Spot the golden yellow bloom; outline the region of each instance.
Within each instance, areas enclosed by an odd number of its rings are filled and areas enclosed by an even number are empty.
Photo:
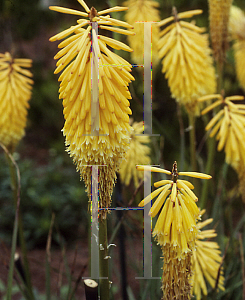
[[[162,281],[163,299],[168,300],[176,299],[181,300],[191,299],[191,288],[190,279],[192,274],[191,261],[192,254],[195,249],[195,244],[198,232],[196,223],[200,216],[200,211],[196,204],[198,199],[192,190],[194,187],[189,181],[177,179],[181,175],[205,179],[211,179],[210,175],[194,172],[177,172],[177,164],[175,161],[172,172],[159,168],[147,166],[137,166],[137,170],[148,170],[148,171],[164,173],[168,175],[172,175],[172,180],[162,180],[154,184],[154,187],[160,187],[140,202],[138,206],[144,206],[157,196],[158,196],[150,210],[149,215],[154,218],[160,211],[153,233],[162,248],[163,256],[164,260]]]
[[[223,107],[211,120],[206,127],[206,131],[210,130],[210,137],[216,136],[216,138],[219,142],[217,148],[218,151],[220,151],[224,148],[227,163],[232,165],[236,169],[240,163],[244,163],[245,159],[244,155],[245,151],[245,105],[243,104],[234,104],[231,100],[242,100],[245,98],[242,96],[234,96],[226,97],[224,100],[222,96],[222,95],[216,94],[205,96],[200,98],[199,101],[204,101],[214,99],[218,99],[202,111],[202,115],[208,112],[219,105],[223,105]]]
[[[232,6],[230,12],[229,29],[231,37],[234,41],[233,47],[234,53],[236,72],[237,78],[242,88],[245,89],[245,35],[245,15],[243,11],[239,8],[235,6]]]
[[[245,39],[245,15],[244,13],[239,7],[232,5],[230,10],[229,27],[229,32],[233,40],[234,39]]]
[[[219,276],[218,288],[224,291],[224,279],[222,267],[219,273],[220,266],[222,262],[221,252],[217,243],[213,241],[209,241],[209,239],[217,236],[217,235],[214,229],[209,230],[204,230],[199,232],[197,236],[196,245],[196,251],[193,251],[192,261],[193,271],[193,292],[196,296],[197,300],[201,300],[201,290],[205,296],[207,293],[207,288],[206,283],[204,279],[208,281],[212,288],[216,287],[215,286],[217,277]],[[211,223],[214,219],[208,219],[203,222],[198,222],[197,227],[199,230]],[[200,212],[203,216],[205,209]]]
[[[54,6],[49,9],[64,13],[77,15],[83,18],[76,20],[78,24],[50,38],[50,42],[67,38],[58,45],[61,49],[54,58],[58,60],[55,74],[63,70],[59,78],[60,84],[59,94],[63,101],[65,122],[63,132],[66,138],[67,149],[79,169],[87,187],[89,198],[91,194],[91,165],[99,165],[100,207],[109,207],[113,187],[122,157],[128,148],[131,129],[128,116],[131,112],[128,101],[131,97],[128,87],[129,82],[135,78],[130,74],[131,65],[119,56],[111,51],[108,46],[118,50],[133,51],[127,45],[108,37],[97,35],[96,30],[92,28],[92,21],[100,28],[124,34],[134,34],[129,31],[114,26],[132,28],[132,26],[122,21],[111,18],[107,14],[114,11],[121,11],[128,8],[118,6],[98,12],[93,7],[89,9],[83,0],[78,0],[86,12]],[[98,76],[99,112],[92,108],[91,101],[91,64],[92,60],[91,55],[91,38],[95,59],[98,63]],[[93,77],[95,83],[97,78]]]
[[[168,83],[173,98],[182,104],[191,112],[199,113],[197,98],[201,96],[215,92],[216,88],[215,70],[214,68],[208,41],[208,34],[203,34],[204,29],[198,27],[192,23],[180,20],[184,18],[189,18],[203,12],[200,10],[189,11],[177,14],[175,7],[173,10],[173,16],[166,19],[158,23],[158,26],[163,26],[174,20],[174,22],[166,27],[160,34],[161,37],[158,44],[159,50],[159,57],[163,58],[162,63],[162,72],[165,73],[165,78],[168,79]]]
[[[28,101],[30,100],[33,80],[29,78],[33,76],[31,72],[25,68],[31,68],[32,63],[32,59],[14,58],[11,57],[10,53],[6,52],[5,54],[0,54],[0,142],[8,148],[12,152],[17,144],[24,135],[27,117],[27,110],[29,107]]]
[[[235,62],[236,72],[237,78],[242,88],[245,90],[245,38],[242,40],[238,40],[233,44]]]
[[[150,144],[150,140],[149,136],[142,134],[143,130],[143,122],[134,122],[132,126],[133,130],[131,134],[131,139],[128,151],[126,152],[125,159],[122,161],[119,172],[121,180],[125,185],[129,185],[132,178],[134,179],[134,185],[137,186],[139,182],[139,180],[143,178],[144,174],[140,172],[137,172],[136,167],[137,164],[141,164],[150,165],[151,160],[149,154],[150,156],[150,147],[145,144]]]
[[[210,175],[194,172],[177,172],[177,164],[175,161],[172,172],[160,168],[145,166],[137,166],[137,170],[148,170],[152,172],[158,172],[172,175],[172,180],[161,180],[153,185],[158,188],[139,203],[139,206],[143,206],[150,202],[154,198],[158,196],[151,208],[149,214],[151,217],[155,217],[160,211],[160,213],[153,231],[153,236],[156,236],[158,243],[162,246],[170,245],[176,250],[176,258],[180,259],[185,257],[186,254],[195,248],[195,241],[197,234],[196,221],[199,217],[199,209],[196,204],[198,198],[193,192],[194,187],[189,181],[178,179],[178,176],[187,176],[205,179],[211,179]]]
[[[129,0],[124,3],[124,5],[128,6],[128,10],[125,15],[125,18],[128,23],[134,26],[133,32],[135,32],[135,36],[128,36],[129,46],[135,50],[132,54],[132,59],[136,64],[141,65],[143,64],[143,59],[144,55],[148,55],[144,51],[144,22],[156,22],[160,21],[159,12],[158,10],[159,4],[158,2],[150,0]],[[152,23],[152,62],[153,66],[156,66],[159,60],[157,50],[157,42],[159,38],[159,29],[156,24]]]

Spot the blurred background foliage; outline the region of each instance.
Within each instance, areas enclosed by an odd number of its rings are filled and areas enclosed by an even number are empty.
[[[89,224],[88,199],[78,173],[69,156],[65,151],[64,140],[61,130],[63,126],[62,101],[58,96],[58,75],[54,75],[55,63],[53,58],[57,51],[57,43],[50,43],[49,38],[64,29],[76,23],[76,16],[61,14],[49,10],[48,5],[57,5],[77,9],[82,8],[76,0],[0,0],[0,53],[11,52],[16,57],[29,58],[33,60],[34,87],[28,115],[26,134],[16,150],[15,156],[21,172],[21,210],[23,217],[26,238],[29,249],[45,246],[50,225],[52,212],[56,214],[55,222],[58,233],[62,235],[67,242],[75,241],[80,238],[87,238]],[[228,244],[224,266],[226,278],[227,291],[211,299],[242,299],[242,275],[240,267],[240,247],[245,247],[245,239],[239,244],[239,232],[244,233],[244,205],[238,193],[238,181],[237,176],[233,169],[224,163],[224,153],[216,153],[214,165],[215,173],[207,204],[206,218],[213,217],[214,221],[211,227],[215,226],[218,233],[217,239],[223,254]],[[153,133],[162,135],[159,137],[153,137],[151,142],[152,154],[152,164],[160,165],[170,170],[175,159],[182,162],[183,171],[189,170],[190,159],[189,152],[188,118],[184,110],[178,106],[171,97],[167,82],[161,72],[161,63],[153,71]],[[2,150],[0,156],[0,239],[10,245],[15,211],[12,199],[8,167]],[[176,6],[179,12],[192,9],[203,9],[203,14],[195,18],[198,25],[206,27],[209,31],[207,0],[159,0],[161,20],[171,15],[172,5]],[[132,71],[135,81],[130,84],[130,90],[132,95],[131,108],[133,112],[133,118],[137,121],[143,120],[143,83],[142,74],[136,66]],[[226,95],[244,94],[237,81],[234,66],[234,60],[232,48],[228,52],[224,72],[224,87]],[[204,171],[207,150],[205,144],[207,137],[204,130],[204,122],[202,118],[197,118],[197,142],[199,171]],[[133,240],[134,234],[142,232],[142,214],[128,214],[127,231]],[[98,11],[113,5],[122,5],[123,1],[92,1],[86,1],[89,7],[94,6]],[[185,153],[180,152],[180,124],[185,131]],[[127,191],[124,187],[125,207],[135,189],[132,183]],[[235,0],[233,4],[245,9],[245,0]],[[131,206],[136,206],[143,194],[141,190],[141,195],[138,195]],[[130,62],[130,53],[119,53]],[[115,216],[110,222],[114,227],[117,221]],[[158,180],[160,175],[155,175],[154,181]],[[117,206],[115,197],[112,205]],[[160,268],[155,271],[158,277]],[[123,12],[119,15],[123,19]]]

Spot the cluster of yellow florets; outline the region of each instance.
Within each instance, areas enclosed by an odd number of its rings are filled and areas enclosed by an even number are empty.
[[[216,86],[215,70],[213,66],[213,61],[211,55],[211,49],[209,48],[208,35],[203,33],[204,29],[198,27],[192,23],[181,20],[202,13],[201,9],[177,14],[176,10],[173,9],[173,16],[159,22],[157,26],[164,26],[173,21],[173,23],[164,28],[160,34],[161,37],[158,43],[159,51],[159,57],[162,58],[162,72],[164,73],[171,91],[172,97],[182,104],[191,112],[199,113],[198,101],[196,100],[201,96],[215,92]]]
[[[32,66],[32,59],[14,58],[7,52],[4,54],[0,54],[0,129],[0,142],[12,152],[17,144],[24,135],[27,117],[27,110],[29,107],[28,101],[30,100],[33,81],[31,78],[33,76],[31,72],[26,69]]]

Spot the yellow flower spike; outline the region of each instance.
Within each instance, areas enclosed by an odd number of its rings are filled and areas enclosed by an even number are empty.
[[[199,114],[199,102],[196,100],[203,95],[213,93],[216,88],[215,70],[213,66],[213,61],[211,55],[211,50],[208,44],[208,38],[206,34],[202,34],[204,30],[198,27],[193,24],[182,21],[180,19],[194,14],[188,12],[177,14],[176,9],[173,9],[174,16],[158,23],[159,26],[165,25],[171,21],[174,21],[174,27],[172,23],[160,33],[161,37],[158,43],[159,51],[159,57],[162,58],[162,71],[165,75],[173,98],[180,103],[184,105],[189,112]]]
[[[65,39],[58,45],[59,51],[55,57],[58,61],[55,73],[63,72],[59,78],[60,83],[59,98],[63,100],[65,123],[62,131],[66,139],[67,150],[75,163],[85,183],[89,198],[91,194],[91,165],[99,165],[100,207],[109,207],[114,184],[116,179],[116,173],[119,169],[122,160],[129,146],[130,136],[132,129],[129,123],[129,116],[131,112],[128,101],[131,97],[128,87],[129,83],[135,78],[130,74],[132,66],[118,55],[112,52],[109,48],[120,49],[131,52],[133,50],[122,42],[100,35],[100,28],[106,29],[123,34],[130,34],[131,25],[119,20],[114,19],[107,15],[109,12],[126,11],[125,7],[117,6],[98,12],[93,6],[90,10],[83,0],[78,0],[86,12],[55,6],[51,6],[50,9],[59,12],[78,16],[77,24],[50,38],[50,41]],[[91,99],[91,58],[98,63],[98,84],[99,110],[92,110]],[[91,22],[97,22],[98,28],[98,36],[92,26]],[[99,135],[93,136],[92,128],[99,130]],[[106,212],[102,210],[101,214],[106,218]],[[127,29],[114,28],[116,25]],[[93,56],[91,52],[91,40],[93,48]],[[95,118],[99,117],[98,125]],[[151,162],[147,161],[143,163],[149,164]]]
[[[231,165],[236,169],[242,161],[243,163],[244,161],[245,142],[244,140],[245,130],[245,104],[236,104],[231,101],[240,101],[244,99],[244,97],[238,95],[226,97],[224,100],[220,94],[220,99],[224,108],[219,111],[209,122],[205,129],[208,130],[212,129],[210,133],[210,137],[216,136],[218,143],[217,150],[220,151],[224,149],[226,157],[226,162]],[[205,113],[210,110],[205,109]],[[204,100],[208,100],[208,96],[207,98]]]
[[[32,65],[32,59],[14,58],[7,52],[4,54],[0,54],[0,129],[0,142],[11,152],[13,152],[16,146],[23,136],[24,136],[27,117],[27,110],[29,107],[29,101],[31,97],[31,93],[33,82],[32,78],[33,76],[31,72],[24,68],[30,68]]]
[[[159,60],[157,53],[157,43],[159,36],[159,28],[155,25],[160,21],[159,10],[158,12],[159,3],[153,0],[130,0],[123,3],[129,8],[125,15],[125,20],[134,27],[132,30],[135,34],[135,36],[128,36],[128,40],[130,47],[134,49],[134,51],[132,54],[132,60],[137,64],[142,66],[144,58],[147,55],[144,51],[144,22],[156,22],[156,24],[152,23],[151,27],[152,39],[152,53],[148,53],[149,57],[152,56],[152,61],[153,69],[157,65]],[[144,70],[141,67],[140,70]]]
[[[244,37],[241,39],[236,40],[234,44],[233,45],[234,52],[235,66],[237,78],[241,87],[245,90],[245,57],[244,53],[245,45],[245,37]],[[245,17],[244,19],[244,28],[245,26]],[[243,27],[243,31],[244,33],[244,29]]]
[[[154,218],[161,209],[161,212],[155,227],[153,234],[161,245],[162,241],[165,245],[166,241],[162,236],[172,232],[170,229],[173,223],[173,222],[183,222],[179,220],[182,220],[186,222],[186,230],[185,234],[187,238],[187,243],[191,244],[195,240],[196,230],[193,229],[196,223],[196,220],[199,216],[199,210],[195,203],[198,197],[190,190],[194,188],[193,185],[184,180],[179,180],[177,176],[181,174],[184,175],[193,176],[199,178],[210,179],[211,176],[195,172],[177,172],[177,164],[175,161],[172,172],[159,168],[147,166],[137,166],[137,170],[146,170],[154,172],[162,172],[166,174],[172,175],[172,180],[163,180],[155,183],[155,187],[160,187],[140,202],[139,206],[142,206],[148,203],[158,195],[159,195],[152,207],[149,214]],[[185,226],[177,223],[176,228],[180,231]],[[160,220],[160,216],[166,216],[164,223]],[[177,245],[180,247],[179,256],[182,252],[181,245]],[[173,216],[178,215],[178,221]],[[177,210],[173,213],[173,206]],[[166,207],[168,207],[168,211],[166,212]]]
[[[217,243],[208,240],[216,236],[215,230],[204,230],[197,234],[196,247],[196,251],[194,251],[194,255],[192,256],[193,274],[193,285],[192,292],[196,295],[197,300],[201,300],[202,293],[207,296],[207,286],[205,280],[205,278],[214,289],[216,284],[217,276],[219,276],[218,287],[219,289],[224,290],[224,280],[223,271],[222,267],[220,273],[220,265],[222,262],[221,252]],[[214,219],[208,219],[203,222],[198,222],[197,227],[199,230],[211,223]],[[200,213],[204,214],[205,210]]]
[[[238,41],[239,40],[244,40],[245,38],[244,30],[245,26],[245,15],[243,10],[236,6],[232,5],[230,10],[229,27],[229,32],[231,36],[231,38]]]
[[[150,156],[150,148],[148,145],[150,141],[149,136],[145,135],[140,135],[143,131],[143,122],[134,122],[132,125],[133,133],[132,131],[131,138],[129,149],[125,154],[125,158],[121,163],[119,172],[121,181],[126,185],[129,185],[132,178],[134,179],[134,186],[138,186],[140,180],[144,178],[144,173],[137,172],[136,168],[136,164],[142,164],[140,163],[150,164],[151,160],[149,154]]]

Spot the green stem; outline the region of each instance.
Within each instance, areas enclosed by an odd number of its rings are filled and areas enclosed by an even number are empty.
[[[209,138],[207,143],[208,153],[207,162],[206,166],[205,173],[208,174],[212,175],[213,171],[213,165],[215,157],[216,149],[216,142],[214,136],[213,138]],[[218,78],[217,79],[217,92],[218,94],[222,93],[223,83],[223,63],[219,63],[218,61],[216,66]],[[200,207],[202,208],[206,207],[207,197],[208,199],[208,193],[209,187],[211,182],[209,180],[205,180],[203,185],[202,192],[200,200]],[[206,118],[204,115],[204,119],[206,121],[206,125],[209,121],[205,119]]]
[[[197,168],[196,148],[196,133],[195,124],[196,118],[194,113],[190,112],[188,114],[189,124],[190,132],[189,130],[190,143],[190,147],[191,165],[191,170],[194,171],[198,171]],[[193,179],[193,184],[195,187],[195,193],[198,194],[199,188],[199,183],[198,179],[194,178]]]
[[[99,220],[99,241],[100,249],[99,253],[100,269],[100,300],[109,300],[109,262],[108,253],[107,232],[107,219],[102,219],[100,215]]]
[[[27,254],[27,250],[25,241],[24,236],[23,224],[20,210],[19,212],[18,221],[18,234],[19,238],[22,257],[25,277],[25,281],[27,292],[28,296],[29,294],[29,299],[34,299],[33,291],[32,288],[31,279],[28,261]],[[9,166],[11,179],[11,186],[13,193],[14,202],[16,210],[17,210],[18,198],[18,183],[17,176],[14,163],[12,161],[9,155],[7,155],[7,158]]]
[[[189,130],[190,142],[190,146],[191,164],[191,170],[193,171],[197,171],[196,156],[196,145],[195,128],[195,117],[194,113],[190,113],[192,112],[188,113],[189,123],[190,132]]]

